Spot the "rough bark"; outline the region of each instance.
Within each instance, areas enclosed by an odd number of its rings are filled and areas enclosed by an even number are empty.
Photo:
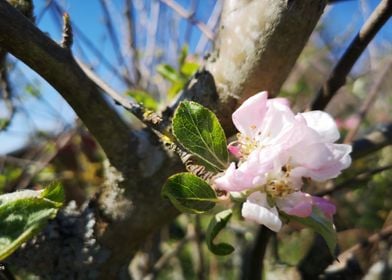
[[[19,264],[26,252],[35,252],[25,267],[41,275],[44,274],[48,277],[98,277],[108,279],[126,275],[128,262],[137,248],[149,234],[172,219],[177,213],[165,200],[160,199],[160,188],[167,177],[181,168],[178,161],[166,152],[149,131],[131,132],[118,115],[102,96],[93,82],[89,80],[75,62],[70,52],[60,47],[47,37],[4,1],[0,0],[0,45],[29,66],[50,83],[65,98],[101,145],[108,157],[111,167],[108,174],[109,181],[98,198],[90,203],[78,217],[67,215],[67,211],[53,223],[59,223],[54,233],[62,231],[63,220],[73,222],[68,241],[64,242],[63,235],[52,235],[53,240],[49,242],[34,243],[12,257],[12,263]],[[247,97],[261,90],[268,90],[274,96],[286,78],[314,28],[326,4],[325,0],[290,1],[286,0],[247,0],[235,1],[225,1],[225,9],[217,50],[206,66],[217,83],[219,98],[214,100],[213,105],[227,132],[232,128],[230,114]],[[86,224],[94,224],[94,234],[86,241],[85,237],[89,227],[80,228],[78,221],[87,215]],[[74,262],[84,249],[91,253],[92,260],[79,262],[76,267]],[[42,270],[37,264],[42,254],[48,262],[47,267],[53,268]],[[70,248],[71,252],[67,256],[60,248]],[[89,240],[95,245],[90,248],[85,249]],[[212,89],[200,90],[204,92],[216,92]],[[49,238],[50,232],[45,235]]]

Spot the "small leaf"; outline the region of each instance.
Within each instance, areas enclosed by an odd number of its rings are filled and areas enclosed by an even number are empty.
[[[168,198],[173,204],[176,208],[182,212],[188,213],[197,214],[203,213],[213,208],[217,199],[216,195],[213,189],[205,181],[190,173],[179,173],[169,177],[162,190],[162,195]]]
[[[167,64],[159,64],[156,69],[159,74],[165,79],[173,83],[177,82],[177,81],[181,80],[181,78],[173,67]]]
[[[213,112],[197,103],[189,101],[182,101],[174,114],[173,123],[173,133],[177,140],[190,152],[194,154],[201,159],[203,164],[207,167],[215,171],[221,171],[227,168],[228,164],[228,155],[225,134],[217,118]]]
[[[61,204],[63,203],[65,199],[65,195],[63,187],[58,183],[53,183],[50,185],[42,191],[42,197],[57,203]]]
[[[185,62],[188,55],[188,51],[189,49],[188,45],[184,45],[182,49],[181,50],[178,60],[178,64],[181,69],[182,66]]]
[[[206,242],[208,247],[211,252],[217,255],[226,255],[231,254],[234,250],[234,248],[230,245],[226,243],[224,243],[214,244],[213,242],[215,238],[226,225],[227,223],[230,219],[232,215],[232,210],[229,209],[221,212],[215,215],[210,222],[210,223],[207,230],[206,237]]]
[[[314,207],[311,216],[304,218],[299,217],[295,216],[288,216],[289,220],[295,221],[309,227],[322,236],[326,242],[332,256],[335,256],[335,250],[337,241],[336,234],[336,230],[334,225],[331,220],[324,216],[324,214],[318,208]]]
[[[182,66],[180,70],[182,74],[189,78],[198,70],[199,66],[199,64],[194,62],[186,61]]]
[[[137,101],[136,102],[143,104],[144,107],[151,110],[156,111],[158,106],[158,102],[148,93],[144,91],[138,90],[131,90],[126,93]]]
[[[54,184],[42,191],[25,190],[3,195],[0,196],[0,261],[11,255],[16,250],[25,242],[40,231],[47,221],[55,217],[59,208],[61,207],[64,196],[61,186],[57,184]]]

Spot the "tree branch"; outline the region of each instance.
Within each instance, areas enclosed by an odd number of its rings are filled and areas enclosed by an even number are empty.
[[[381,127],[375,131],[369,134],[364,137],[353,142],[352,147],[353,145],[353,151],[351,154],[352,159],[354,160],[372,153],[384,147],[392,144],[392,124]]]
[[[109,105],[93,82],[91,82],[77,64],[69,50],[60,47],[37,28],[25,17],[5,1],[0,0],[0,45],[7,51],[14,55],[29,66],[51,84],[67,101],[72,107],[90,131],[96,138],[110,159],[113,160],[113,164],[122,162],[124,160],[123,153],[130,151],[131,143],[135,144],[136,139],[130,132],[128,127],[115,110]],[[132,154],[128,157],[132,159]]]
[[[323,110],[337,92],[346,82],[346,78],[353,66],[370,42],[381,28],[391,16],[392,12],[392,0],[382,0],[362,27],[359,32],[350,44],[348,48],[333,70],[329,78],[318,92],[316,97],[309,108],[312,110]]]

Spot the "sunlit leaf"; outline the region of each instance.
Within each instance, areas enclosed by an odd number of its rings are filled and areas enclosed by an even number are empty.
[[[148,93],[144,91],[138,90],[129,90],[131,91],[127,91],[127,94],[133,98],[137,102],[141,104],[148,109],[155,111],[156,111],[158,106],[158,102]]]
[[[213,112],[197,103],[189,101],[185,101],[180,104],[175,113],[173,120],[173,133],[177,140],[190,152],[199,157],[204,165],[209,168],[216,171],[224,170],[228,164],[228,155],[225,134],[217,118]]]
[[[162,195],[170,200],[176,208],[182,212],[188,213],[199,214],[207,211],[213,208],[217,199],[215,192],[208,183],[194,175],[190,173],[179,173],[170,177],[167,181],[163,187],[162,191]]]
[[[27,190],[6,194],[0,196],[0,261],[11,255],[16,250],[25,242],[36,234],[41,230],[48,220],[55,217],[59,208],[61,207],[64,199],[64,195],[62,187],[57,184],[53,184],[44,190],[40,191]]]
[[[171,66],[167,64],[159,64],[156,69],[159,74],[164,78],[169,81],[175,83],[173,82],[177,82],[182,79],[181,78],[175,69]]]

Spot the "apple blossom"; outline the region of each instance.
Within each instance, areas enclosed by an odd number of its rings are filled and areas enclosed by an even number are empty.
[[[352,146],[334,143],[339,137],[339,132],[334,121],[330,115],[321,111],[314,111],[296,114],[292,112],[286,99],[278,98],[267,100],[267,92],[261,92],[245,101],[232,115],[233,123],[239,131],[236,141],[228,145],[228,149],[238,160],[237,164],[231,163],[228,169],[214,180],[215,188],[229,192],[243,192],[248,198],[243,205],[242,214],[244,218],[262,224],[275,231],[279,231],[282,225],[279,215],[279,211],[295,216],[304,217],[311,215],[313,207],[317,207],[330,219],[335,212],[335,206],[325,199],[313,197],[300,191],[305,178],[317,181],[322,181],[334,178],[340,174],[341,170],[347,168],[351,163],[350,153]]]

